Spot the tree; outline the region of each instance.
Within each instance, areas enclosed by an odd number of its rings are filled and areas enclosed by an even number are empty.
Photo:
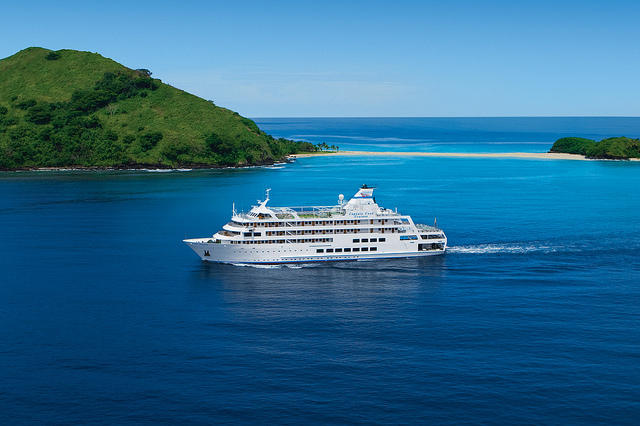
[[[45,105],[35,105],[27,110],[26,119],[36,124],[41,124],[39,125],[48,124],[51,120],[51,113],[49,108]]]
[[[61,58],[61,54],[57,52],[53,51],[51,52],[44,58],[48,61],[52,61],[57,60]]]
[[[26,110],[31,107],[36,105],[37,103],[35,100],[31,99],[30,100],[26,100],[21,102],[16,105],[17,108],[24,110]]]
[[[140,136],[140,143],[141,147],[144,151],[148,150],[152,148],[161,140],[162,140],[163,136],[161,132],[148,132]]]
[[[108,105],[107,104],[106,110],[109,114],[110,116],[114,116],[118,109],[118,106],[112,103]]]

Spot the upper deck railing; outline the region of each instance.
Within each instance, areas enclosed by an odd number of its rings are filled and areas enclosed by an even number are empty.
[[[441,231],[441,229],[437,228],[438,227],[422,224],[415,224],[418,229],[419,230],[429,232],[434,232]]]
[[[281,220],[294,219],[298,218],[302,219],[313,218],[330,218],[336,215],[343,215],[347,213],[344,206],[338,205],[336,206],[305,206],[283,207],[269,207],[276,217]],[[377,216],[394,217],[402,216],[398,212],[390,209],[381,208],[377,212]],[[236,213],[237,217],[247,220],[256,221],[256,217],[244,212]],[[260,219],[260,221],[268,221],[270,218],[265,217]]]

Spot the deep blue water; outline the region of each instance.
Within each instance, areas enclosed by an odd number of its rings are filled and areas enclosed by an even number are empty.
[[[638,424],[640,405],[640,162],[503,159],[328,156],[301,159],[283,167],[189,172],[0,172],[0,420],[3,424],[68,423],[302,424],[306,423],[551,424]],[[211,235],[229,219],[232,207],[247,210],[271,187],[271,205],[335,204],[339,193],[351,196],[363,182],[375,186],[378,204],[408,213],[421,223],[437,222],[449,236],[450,252],[437,258],[265,268],[203,264],[181,239]],[[345,140],[361,149],[421,151],[458,149],[546,151],[557,137],[590,135],[597,140],[612,135],[640,136],[640,119],[260,119],[257,124],[275,136],[303,135],[312,142]]]

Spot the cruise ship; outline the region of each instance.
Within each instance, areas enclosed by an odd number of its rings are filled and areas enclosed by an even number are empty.
[[[438,229],[434,219],[434,226],[414,223],[411,217],[379,206],[373,196],[374,187],[363,185],[348,202],[344,202],[344,196],[340,193],[338,204],[334,206],[286,207],[268,207],[270,189],[266,191],[266,197],[247,213],[237,213],[234,206],[231,221],[213,236],[206,238],[186,239],[183,241],[205,261],[238,264],[271,264],[310,263],[328,261],[347,261],[414,257],[444,254],[447,246],[447,238],[442,230]]]

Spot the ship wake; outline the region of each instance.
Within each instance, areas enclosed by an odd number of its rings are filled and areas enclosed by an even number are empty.
[[[447,252],[454,254],[515,254],[538,253],[551,253],[559,251],[564,251],[562,247],[552,245],[533,242],[527,243],[512,243],[490,244],[467,245],[447,247]]]

